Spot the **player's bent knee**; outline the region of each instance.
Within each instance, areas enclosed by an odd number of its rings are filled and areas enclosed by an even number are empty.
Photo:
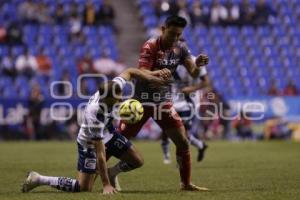
[[[134,160],[128,162],[128,163],[131,167],[133,169],[139,168],[143,166],[144,162],[143,158],[140,156],[136,156],[135,155]]]
[[[136,159],[135,168],[139,168],[143,166],[144,162],[143,158],[139,158],[137,161]]]
[[[138,168],[142,166],[143,166],[144,162],[144,160],[141,154],[136,150],[134,146],[132,146],[132,147],[128,149],[127,153],[123,156],[124,157],[120,159],[123,160],[131,165],[132,168]]]

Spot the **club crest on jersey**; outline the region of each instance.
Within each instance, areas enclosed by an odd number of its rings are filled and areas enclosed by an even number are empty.
[[[151,49],[149,44],[147,43],[148,44],[144,45],[144,49],[146,49],[150,50]]]

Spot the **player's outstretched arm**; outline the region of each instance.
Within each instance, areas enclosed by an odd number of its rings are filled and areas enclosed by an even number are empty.
[[[158,70],[154,72],[147,70],[134,68],[130,68],[128,69],[119,75],[121,77],[128,81],[132,79],[132,78],[136,78],[143,79],[150,82],[155,85],[165,85],[169,83],[171,78],[171,73],[169,69]]]
[[[112,194],[117,193],[116,189],[111,185],[109,181],[107,167],[106,162],[105,151],[105,147],[102,141],[103,140],[97,140],[93,142],[96,148],[97,160],[97,172],[100,176],[103,184],[103,194]]]
[[[203,54],[199,54],[194,60],[191,56],[186,58],[184,62],[184,65],[187,70],[192,77],[195,78],[199,76],[201,69],[203,66],[207,65],[209,60],[207,55]]]

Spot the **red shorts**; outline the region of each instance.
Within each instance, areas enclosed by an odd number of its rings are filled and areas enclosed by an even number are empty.
[[[179,128],[184,125],[183,124],[181,119],[177,112],[175,110],[172,103],[170,102],[163,102],[163,103],[156,105],[158,104],[151,105],[143,104],[144,110],[144,114],[142,118],[138,123],[134,124],[125,124],[124,122],[120,122],[119,126],[119,130],[121,134],[128,138],[128,139],[136,136],[147,121],[150,117],[152,117],[154,121],[158,124],[163,131],[167,130],[171,128]]]

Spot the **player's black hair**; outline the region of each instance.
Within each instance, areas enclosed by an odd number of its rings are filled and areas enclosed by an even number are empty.
[[[120,95],[121,93],[121,89],[119,85],[115,82],[111,81],[109,81],[105,83],[101,83],[98,89],[100,96],[104,95],[106,91],[106,96],[104,97],[112,97],[116,98],[115,94],[116,95]]]
[[[166,27],[173,26],[184,28],[185,28],[185,27],[187,24],[187,22],[185,18],[175,15],[170,15],[172,16],[167,17],[165,21],[165,25]]]

